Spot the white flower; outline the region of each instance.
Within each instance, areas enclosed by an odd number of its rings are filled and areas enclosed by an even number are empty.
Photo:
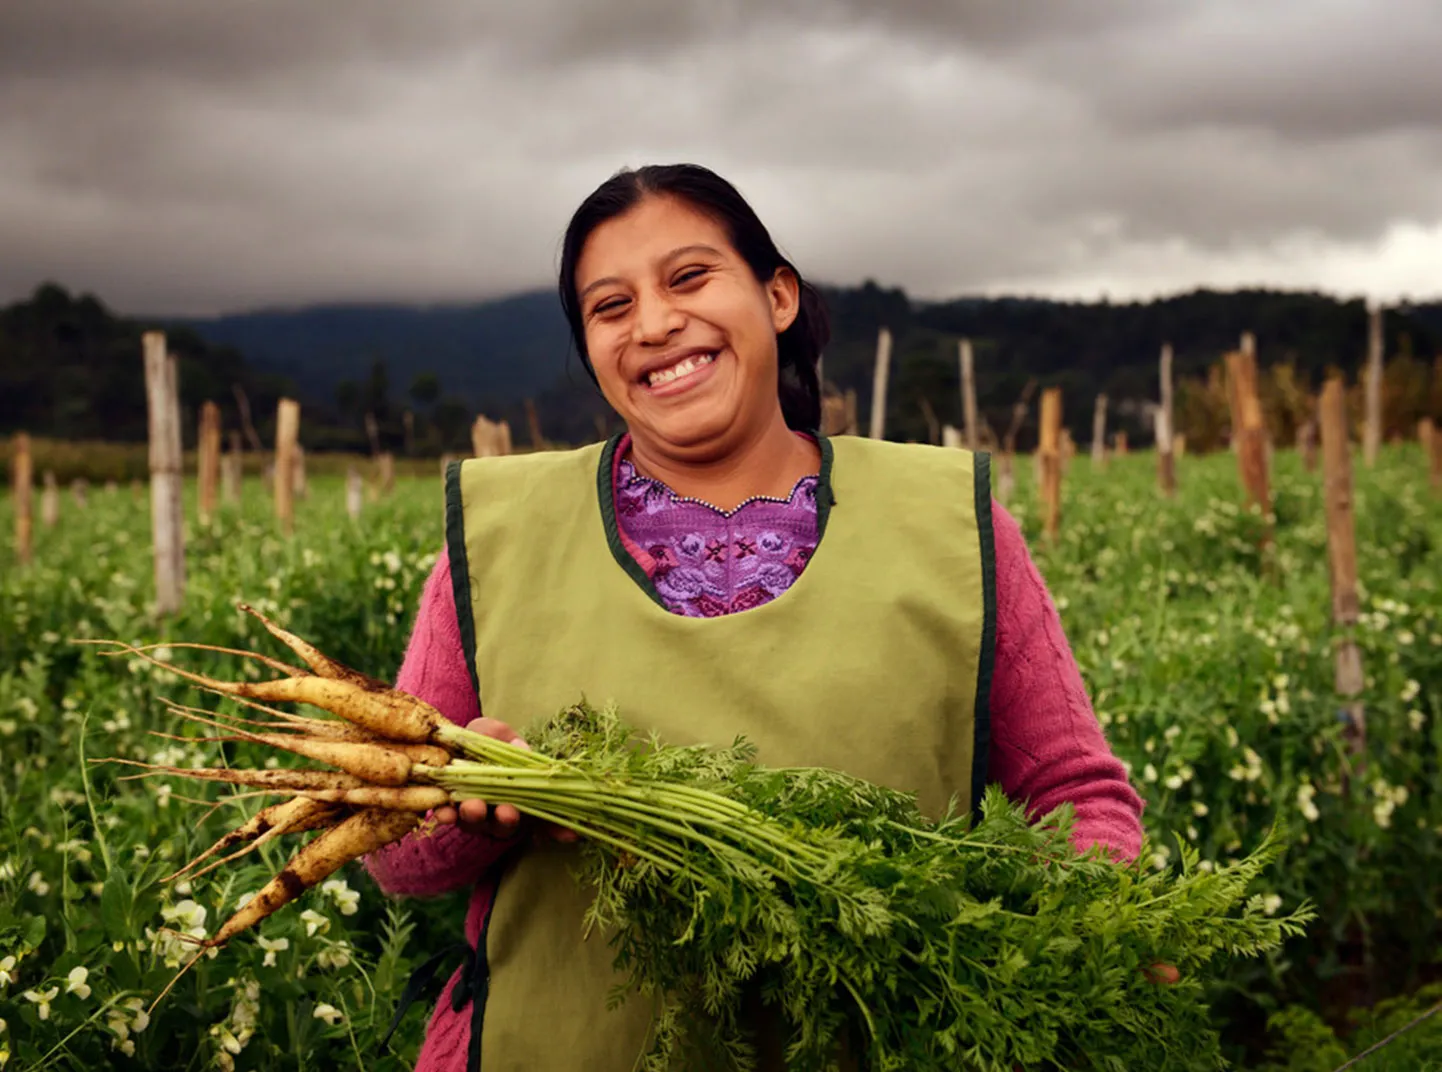
[[[325,1021],[328,1025],[333,1026],[345,1017],[343,1013],[327,1002],[316,1006],[313,1012],[313,1017]]]
[[[319,967],[326,970],[336,970],[344,968],[349,965],[351,961],[349,944],[342,940],[329,945],[316,954],[316,961]]]
[[[1411,702],[1420,692],[1420,683],[1414,679],[1409,679],[1405,684],[1399,698],[1404,702]]]
[[[88,969],[82,966],[77,966],[67,974],[66,992],[74,994],[82,1000],[88,999],[92,992],[91,987],[87,984],[88,974]]]
[[[1203,801],[1192,801],[1192,808],[1193,812],[1196,817],[1205,817],[1209,812],[1209,807]]]
[[[1149,783],[1153,783],[1157,781],[1158,773],[1154,765],[1148,762],[1143,769],[1143,780]]]
[[[283,937],[274,940],[259,936],[256,941],[265,952],[263,967],[274,967],[276,963],[276,952],[284,951],[289,948],[289,942],[287,938]]]
[[[351,889],[345,879],[329,879],[322,884],[322,893],[330,896],[336,904],[342,915],[349,916],[357,913],[360,896],[358,892]]]
[[[145,1008],[145,1001],[137,996],[124,1001],[124,1006],[132,1012],[132,1017],[130,1027],[135,1033],[141,1033],[147,1028],[150,1022],[149,1012]]]
[[[301,913],[300,919],[306,923],[308,937],[312,937],[319,933],[327,933],[331,921],[325,916],[311,909],[307,909]]]
[[[127,1039],[122,1040],[116,1040],[112,1046],[128,1057],[132,1057],[135,1052],[135,1044],[133,1040]]]
[[[1407,714],[1409,726],[1413,732],[1419,732],[1423,729],[1426,720],[1424,714],[1420,710],[1412,709]]]
[[[42,897],[46,896],[50,889],[49,884],[45,882],[42,873],[38,870],[32,872],[27,881],[27,887],[33,892]]]
[[[1297,789],[1297,802],[1299,810],[1308,821],[1316,821],[1320,814],[1314,802],[1316,791],[1315,787],[1309,783],[1303,783]]]
[[[43,1021],[49,1019],[50,1003],[59,993],[59,987],[52,987],[46,991],[26,990],[22,995],[25,999],[37,1005],[39,1019]]]
[[[11,954],[0,959],[0,988],[16,981],[18,977],[17,966],[17,958]]]
[[[0,863],[0,882],[8,881],[14,878],[17,872],[16,867],[16,862],[12,859],[7,859]]]
[[[1164,784],[1167,788],[1174,791],[1180,789],[1185,782],[1180,773],[1174,773],[1165,779]]]
[[[204,937],[204,926],[207,914],[207,909],[188,898],[173,905],[162,908],[161,915],[166,921],[175,924],[184,929],[199,928],[203,933],[197,937]]]
[[[1282,905],[1282,899],[1280,895],[1273,893],[1264,895],[1262,899],[1262,905],[1264,912],[1268,915],[1274,915]]]
[[[1175,724],[1170,726],[1165,730],[1163,735],[1165,740],[1169,742],[1175,739],[1181,732],[1181,727]]]

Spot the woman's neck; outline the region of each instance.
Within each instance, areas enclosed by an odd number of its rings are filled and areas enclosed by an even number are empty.
[[[680,497],[700,499],[724,511],[733,510],[746,500],[759,496],[786,498],[801,478],[818,473],[821,454],[816,442],[809,437],[796,434],[782,423],[769,428],[764,435],[714,460],[692,461],[668,455],[664,450],[653,450],[633,437],[631,445],[631,460],[639,473],[664,484]]]

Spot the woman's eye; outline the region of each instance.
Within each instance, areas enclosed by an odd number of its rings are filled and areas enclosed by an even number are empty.
[[[626,300],[622,298],[616,298],[600,303],[592,309],[592,313],[596,316],[605,316],[617,312],[626,305]]]
[[[706,273],[707,269],[700,267],[694,267],[683,270],[673,280],[673,285],[681,285],[685,283],[693,281]]]

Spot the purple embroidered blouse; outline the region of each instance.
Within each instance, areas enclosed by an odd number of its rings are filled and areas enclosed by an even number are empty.
[[[813,474],[798,481],[787,500],[765,497],[751,498],[728,513],[698,500],[679,497],[665,485],[638,473],[629,458],[623,458],[616,468],[615,499],[618,521],[627,538],[648,554],[655,565],[650,574],[660,596],[671,612],[691,617],[714,617],[757,607],[785,591],[801,573],[817,545],[818,524],[816,494],[819,478]]]

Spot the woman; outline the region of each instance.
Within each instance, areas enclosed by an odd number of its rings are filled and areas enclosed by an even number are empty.
[[[1101,734],[1053,605],[1015,522],[990,496],[985,455],[821,435],[817,361],[828,334],[822,304],[735,189],[710,171],[685,164],[618,173],[585,199],[564,237],[559,290],[579,355],[628,431],[603,447],[464,463],[447,476],[447,553],[430,577],[398,684],[462,723],[520,745],[515,729],[579,699],[616,700],[627,719],[675,744],[752,739],[764,764],[829,766],[916,793],[928,810],[976,798],[990,780],[1038,815],[1071,801],[1079,849],[1097,843],[1127,859],[1139,851],[1141,803]],[[475,956],[452,977],[431,1022],[418,1068],[509,1070],[629,1070],[645,1044],[650,1012],[639,999],[609,1011],[610,952],[602,935],[582,940],[585,897],[566,872],[572,847],[561,837],[526,838],[513,808],[470,801],[438,811],[439,829],[373,854],[368,867],[388,893],[424,896],[474,884],[465,934]]]

